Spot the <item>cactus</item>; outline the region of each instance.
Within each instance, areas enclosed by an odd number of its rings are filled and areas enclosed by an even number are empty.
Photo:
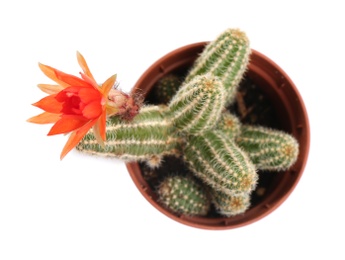
[[[210,208],[210,194],[215,208],[221,214],[228,217],[246,212],[250,205],[250,197],[258,182],[258,170],[281,170],[289,168],[296,160],[298,153],[298,142],[291,136],[276,130],[256,126],[242,125],[239,119],[226,109],[234,99],[239,84],[248,65],[250,52],[249,42],[245,34],[238,30],[228,29],[214,41],[209,43],[189,71],[183,82],[175,75],[169,75],[156,83],[156,96],[163,105],[158,106],[150,105],[143,106],[137,116],[131,121],[125,121],[117,117],[109,117],[107,121],[106,134],[107,140],[104,147],[97,143],[91,129],[78,145],[77,149],[82,152],[102,156],[109,156],[128,161],[146,162],[151,168],[160,167],[165,155],[180,156],[190,171],[190,176],[167,175],[156,190],[161,204],[178,214],[206,216]],[[162,91],[163,95],[158,95],[157,91]]]
[[[174,74],[168,74],[160,80],[159,80],[154,89],[154,92],[158,102],[161,104],[168,104],[173,97],[181,86],[182,81],[180,77]]]
[[[260,126],[243,125],[241,129],[241,134],[236,139],[237,144],[247,153],[257,168],[261,170],[270,170],[281,171],[290,168],[295,162],[299,152],[299,148],[297,140],[291,135],[278,130]]]
[[[227,137],[223,132],[214,130],[216,131],[206,131],[199,135],[188,136],[183,152],[185,161],[187,162],[191,171],[213,189],[218,190],[229,195],[233,195],[246,192],[250,192],[255,188],[258,177],[254,166],[245,153],[236,145],[234,141]]]
[[[171,117],[172,124],[178,129],[183,132],[187,132],[190,134],[195,134],[213,128],[217,122],[224,107],[225,103],[225,94],[223,86],[218,79],[209,74],[197,76],[187,83],[182,86],[170,102],[168,106]]]
[[[222,33],[213,41],[208,44],[195,62],[188,74],[185,80],[186,83],[198,75],[201,75],[207,73],[211,73],[219,78],[222,82],[227,92],[226,103],[229,104],[234,100],[237,88],[241,80],[249,62],[249,58],[251,51],[249,45],[249,41],[245,33],[237,29],[228,29]]]
[[[94,155],[115,157],[127,161],[144,161],[149,160],[150,162],[159,161],[159,158],[164,155],[174,155],[178,154],[181,138],[174,135],[171,131],[170,123],[166,119],[165,114],[166,108],[162,106],[147,106],[142,108],[139,114],[131,121],[124,121],[117,117],[108,118],[106,131],[107,139],[104,148],[97,143],[92,131],[90,131],[80,142],[76,148],[80,151]]]
[[[229,138],[234,139],[240,134],[241,128],[241,123],[239,118],[235,115],[230,112],[231,111],[226,110],[224,111],[223,111],[217,124],[216,129],[224,132],[228,137]]]
[[[229,217],[244,213],[249,207],[250,205],[250,193],[245,193],[234,195],[230,195],[217,191],[213,190],[211,193],[212,199],[212,201],[215,206],[217,212],[224,216]]]
[[[176,175],[174,176],[168,176],[163,179],[158,188],[157,193],[159,197],[159,202],[169,209],[176,213],[188,215],[193,216],[202,216],[206,215],[209,211],[211,203],[205,188],[192,177],[190,175],[189,177]]]

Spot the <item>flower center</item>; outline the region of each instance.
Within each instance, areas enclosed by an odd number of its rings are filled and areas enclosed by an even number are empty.
[[[65,114],[78,114],[78,115],[82,114],[82,110],[85,105],[82,103],[80,97],[73,93],[68,93],[67,96],[68,97],[63,104],[63,107],[62,112]]]

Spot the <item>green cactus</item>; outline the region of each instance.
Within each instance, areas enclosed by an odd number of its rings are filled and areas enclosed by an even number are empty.
[[[187,140],[183,151],[184,159],[187,163],[191,171],[208,185],[214,189],[230,195],[253,191],[256,185],[258,177],[255,167],[244,152],[236,145],[234,141],[227,137],[226,134],[221,131],[206,131],[199,135],[191,135]]]
[[[154,92],[157,99],[159,103],[164,104],[168,104],[173,97],[181,86],[182,81],[180,77],[174,74],[169,74],[159,80],[154,89]]]
[[[229,217],[244,213],[250,206],[250,193],[245,193],[234,195],[230,195],[217,191],[213,190],[211,193],[212,201],[215,207],[217,212],[224,216]]]
[[[172,124],[180,131],[189,133],[190,134],[195,134],[213,128],[217,122],[224,107],[225,103],[225,94],[223,86],[218,79],[209,74],[197,76],[195,78],[182,86],[168,105],[170,115]]]
[[[217,124],[216,129],[224,132],[229,138],[234,139],[240,134],[241,128],[241,123],[239,118],[235,115],[230,112],[231,111],[226,110],[224,111],[223,111],[219,120]]]
[[[288,169],[296,162],[299,151],[299,146],[297,140],[291,135],[281,131],[260,126],[244,125],[241,128],[241,134],[236,139],[237,144],[247,153],[257,168],[261,170],[270,170],[279,171]]]
[[[208,44],[188,73],[182,84],[176,76],[170,75],[158,82],[155,92],[162,88],[162,97],[156,92],[157,98],[166,105],[155,106],[151,105],[144,106],[133,120],[128,122],[115,117],[108,117],[106,130],[107,140],[103,148],[96,141],[91,129],[78,145],[77,149],[85,153],[118,158],[127,161],[146,162],[151,168],[159,167],[165,155],[181,156],[192,175],[187,177],[175,176],[167,176],[156,190],[162,205],[179,214],[206,216],[210,208],[210,199],[206,194],[211,194],[216,211],[225,216],[233,216],[244,212],[250,207],[250,195],[256,187],[258,180],[257,170],[283,170],[288,168],[296,161],[298,153],[298,144],[294,137],[280,131],[256,126],[242,125],[239,119],[226,109],[235,97],[238,86],[248,65],[250,53],[249,42],[245,34],[237,29],[228,29],[215,40]]]
[[[165,177],[158,187],[157,193],[159,197],[159,202],[172,211],[176,213],[181,214],[193,216],[205,216],[209,211],[211,203],[205,188],[193,178],[190,176],[187,177],[185,176],[174,175]]]
[[[247,68],[251,51],[249,44],[249,41],[245,33],[237,29],[228,29],[222,33],[214,40],[209,43],[195,62],[188,74],[185,80],[185,82],[192,80],[195,76],[207,73],[211,73],[216,76],[222,81],[227,93],[226,103],[229,104],[234,100],[237,88]]]
[[[105,147],[101,147],[97,142],[91,130],[80,142],[76,148],[85,153],[94,154],[100,156],[106,156],[115,157],[127,161],[148,161],[153,162],[159,160],[160,157],[166,155],[174,155],[179,153],[179,146],[182,141],[180,137],[175,136],[171,131],[171,126],[165,114],[166,110],[166,107],[160,106],[147,106],[142,108],[139,114],[131,121],[124,121],[116,117],[108,118],[106,130],[107,140],[105,143]]]

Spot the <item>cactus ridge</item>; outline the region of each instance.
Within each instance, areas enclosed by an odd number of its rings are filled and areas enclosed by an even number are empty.
[[[291,135],[278,130],[272,129],[265,127],[259,126],[243,125],[241,135],[237,137],[236,141],[247,153],[258,169],[265,170],[279,170],[277,171],[285,170],[292,166],[297,159],[299,151],[298,143],[296,139]]]
[[[196,134],[198,133],[214,127],[218,120],[225,103],[225,94],[223,86],[219,81],[210,74],[198,76],[188,83],[182,86],[168,105],[171,122],[176,128],[183,132],[187,132],[191,134]]]
[[[215,189],[230,195],[251,191],[255,188],[258,176],[254,167],[245,153],[230,139],[223,133],[219,131],[208,131],[196,136],[190,136],[185,145],[184,153],[185,159],[192,171],[198,177]]]
[[[249,41],[245,33],[237,29],[228,29],[221,34],[213,41],[209,43],[201,54],[196,60],[193,66],[186,77],[185,82],[189,81],[196,76],[207,73],[211,73],[219,78],[222,82],[227,92],[227,104],[231,103],[234,99],[235,94],[237,87],[241,80],[249,62],[249,58],[251,51],[249,45]]]
[[[124,122],[120,119],[116,117],[109,118],[107,122],[106,134],[107,140],[104,148],[97,143],[92,131],[91,129],[84,138],[80,142],[77,147],[77,149],[85,153],[98,155],[115,157],[127,161],[140,161],[150,159],[154,156],[161,156],[170,154],[174,155],[178,154],[180,144],[183,142],[182,138],[175,135],[171,130],[171,126],[165,118],[165,109],[162,107],[152,107],[150,106],[142,108],[141,112],[130,122]]]
[[[205,188],[192,177],[188,176],[173,175],[165,177],[158,187],[158,192],[159,200],[163,205],[176,213],[194,216],[203,216],[207,214],[210,208],[210,200],[207,193]]]

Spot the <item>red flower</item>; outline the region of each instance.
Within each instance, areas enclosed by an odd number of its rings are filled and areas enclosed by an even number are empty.
[[[112,115],[119,115],[126,119],[132,119],[138,112],[139,107],[135,103],[132,97],[118,90],[113,88],[116,80],[116,75],[113,75],[102,84],[98,85],[90,71],[84,58],[78,51],[77,54],[77,59],[83,71],[80,78],[60,71],[47,65],[39,64],[40,68],[45,75],[57,83],[58,85],[43,84],[37,85],[41,90],[50,95],[33,104],[33,105],[45,111],[43,113],[28,119],[28,122],[43,124],[55,123],[54,124],[47,135],[51,135],[71,133],[69,138],[61,153],[60,159],[63,159],[66,154],[74,148],[89,130],[92,126],[96,139],[102,146],[106,138],[106,117]]]

